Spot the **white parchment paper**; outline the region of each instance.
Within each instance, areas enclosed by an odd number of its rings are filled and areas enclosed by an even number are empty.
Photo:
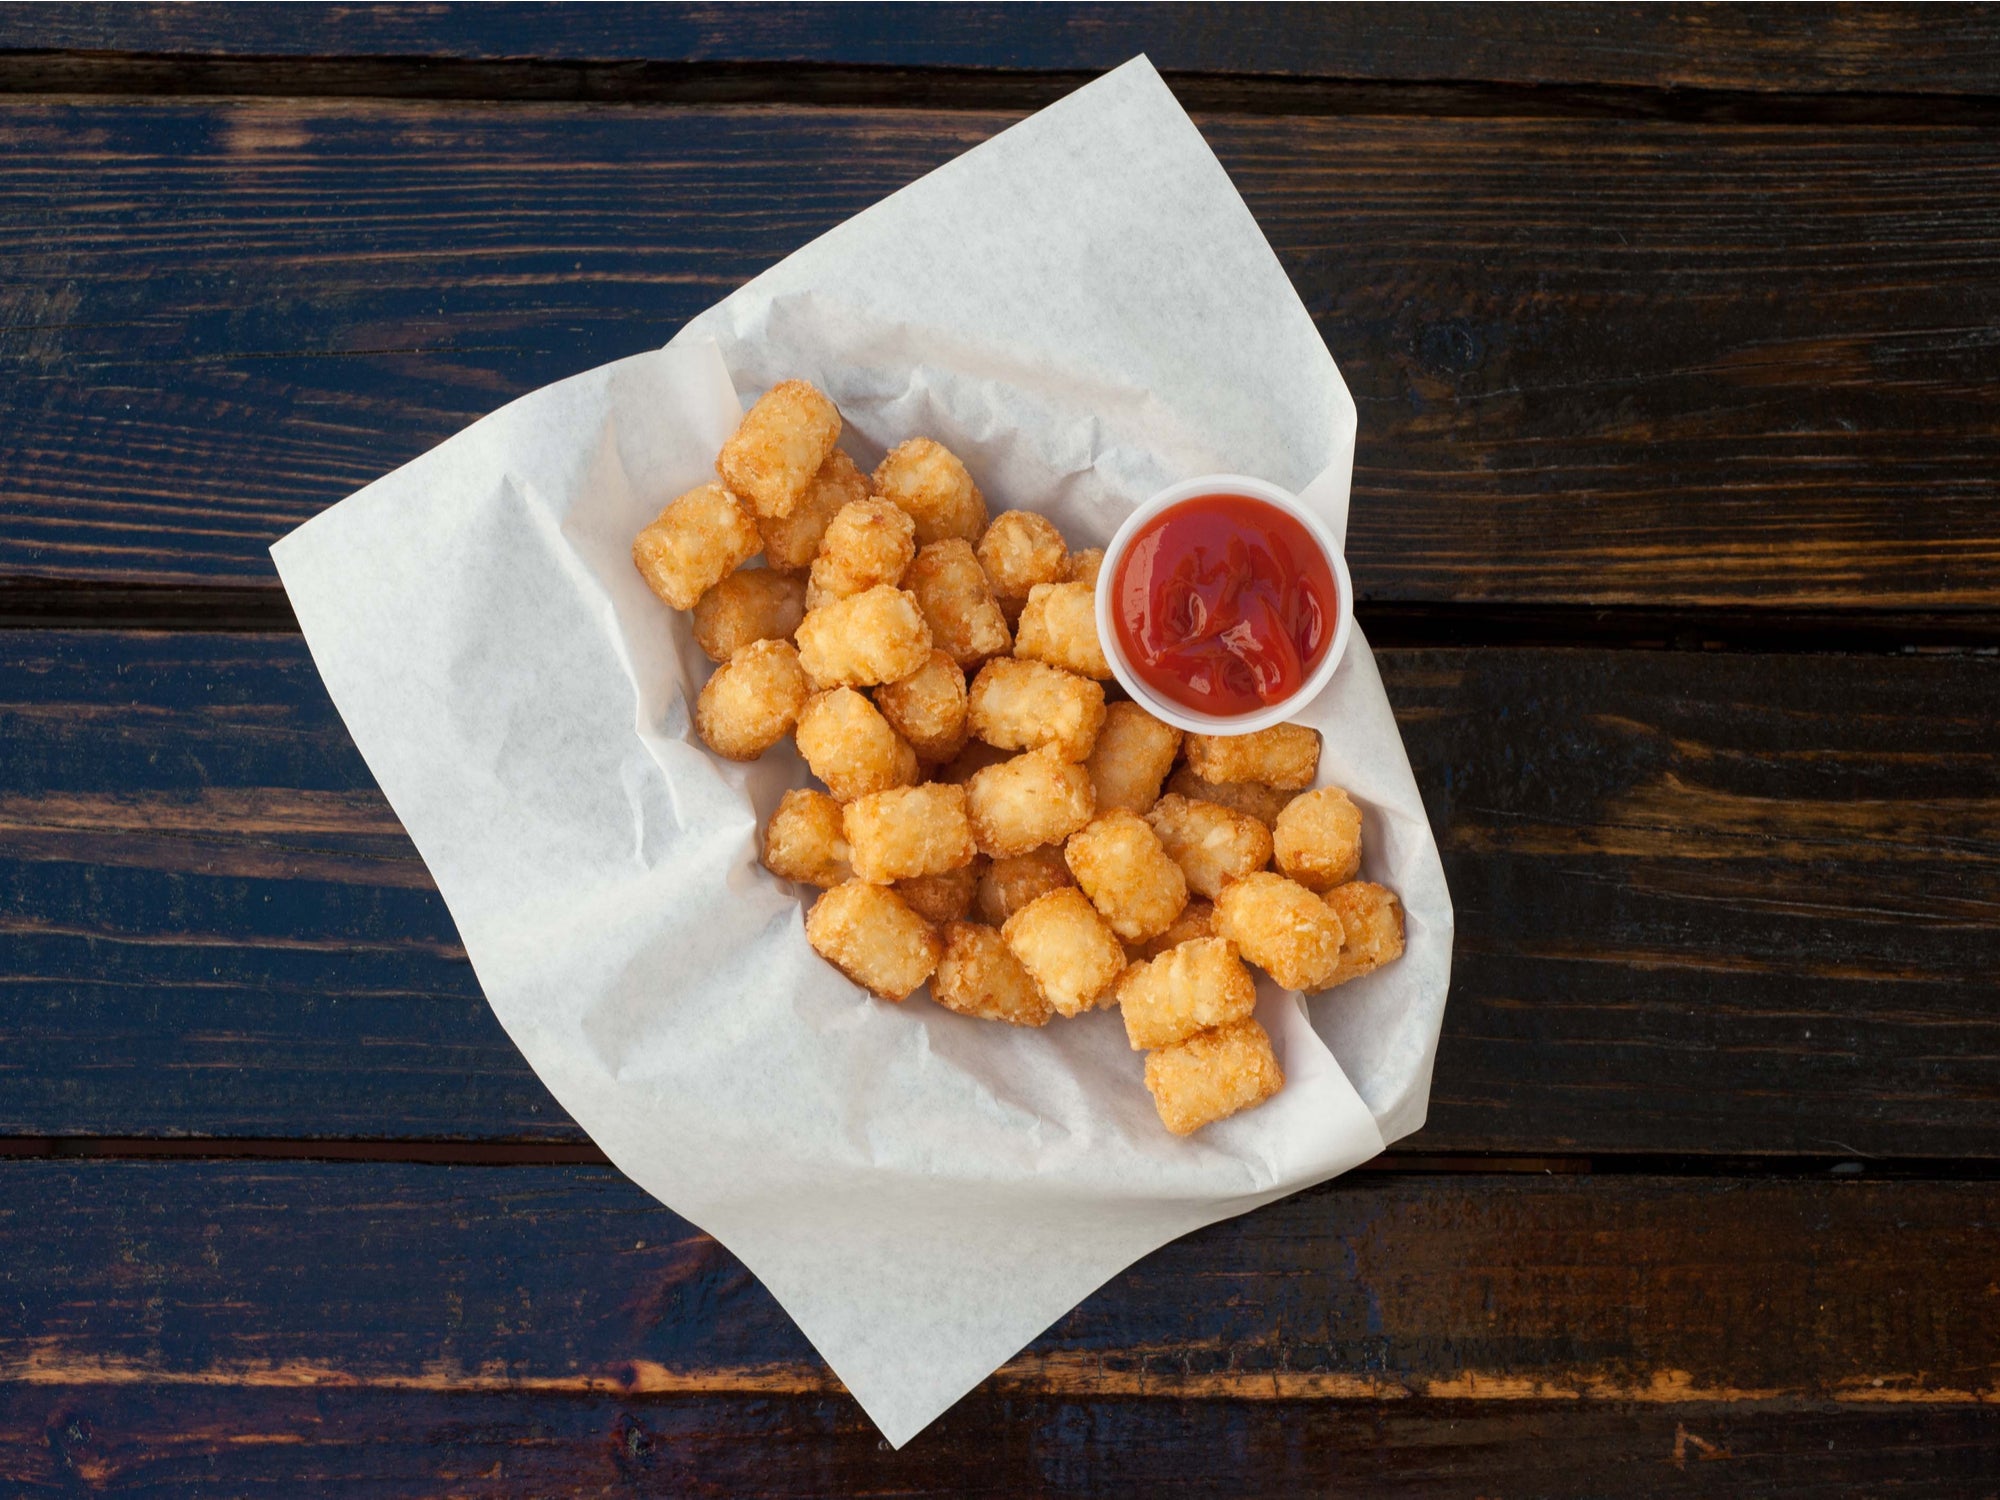
[[[1365,811],[1365,873],[1400,892],[1409,944],[1400,962],[1308,1003],[1268,985],[1259,1006],[1289,1080],[1274,1101],[1182,1141],[1160,1127],[1115,1011],[1022,1031],[945,1013],[922,992],[899,1007],[871,1000],[809,951],[799,893],[757,866],[758,828],[804,767],[787,749],[746,767],[712,758],[692,735],[690,707],[708,668],[683,618],[657,603],[629,562],[631,538],[669,499],[712,476],[714,455],[749,400],[781,377],[808,377],[837,399],[864,467],[904,436],[933,435],[964,457],[993,506],[1044,510],[1079,547],[1103,542],[1126,510],[1166,483],[1203,471],[1255,473],[1308,494],[1343,535],[1356,412],[1316,329],[1224,171],[1143,58],[1023,122],[823,236],[688,325],[666,350],[592,370],[521,398],[305,524],[272,551],[331,698],[439,884],[493,1010],[556,1098],[634,1181],[728,1246],[764,1281],[891,1441],[900,1445],[1109,1277],[1162,1242],[1347,1170],[1422,1123],[1449,972],[1453,917],[1435,845],[1373,659],[1362,636],[1307,719],[1325,733],[1321,778],[1349,788]]]

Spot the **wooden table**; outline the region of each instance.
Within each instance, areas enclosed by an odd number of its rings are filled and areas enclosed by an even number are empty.
[[[2000,14],[1992,8],[733,8],[0,6],[0,1331],[0,1490],[8,1494],[1302,1495],[1992,1494],[2000,1488]],[[555,1106],[489,1015],[441,902],[325,697],[265,554],[274,537],[519,392],[646,347],[793,247],[1104,68],[1144,49],[1183,96],[1292,275],[1360,404],[1353,574],[1458,900],[1458,960],[1427,1129],[1360,1173],[1163,1249],[1089,1299],[902,1452],[891,1452],[759,1285],[727,1254],[620,1178]]]

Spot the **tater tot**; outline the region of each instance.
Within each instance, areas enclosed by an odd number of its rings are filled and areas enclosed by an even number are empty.
[[[967,723],[974,736],[1002,749],[1034,749],[1049,745],[1067,760],[1083,761],[1090,753],[1107,715],[1103,689],[1094,681],[1046,664],[1001,657],[982,665],[969,690]]]
[[[1117,987],[1117,998],[1132,1049],[1143,1050],[1173,1045],[1198,1032],[1248,1018],[1256,1008],[1255,978],[1242,962],[1233,943],[1217,937],[1191,939],[1147,962],[1134,965],[1123,974]]]
[[[753,514],[721,485],[711,483],[685,493],[667,506],[633,541],[633,562],[655,594],[674,609],[692,610],[706,591],[758,553],[762,545]]]
[[[1135,949],[1140,959],[1153,959],[1182,943],[1197,938],[1214,936],[1214,908],[1212,902],[1199,896],[1190,898],[1181,913],[1165,931]]]
[[[1068,1018],[1112,999],[1112,986],[1126,965],[1125,953],[1116,936],[1081,891],[1069,886],[1043,895],[1010,917],[1001,929],[1006,945],[1036,982],[1044,996],[1057,1012]]]
[[[771,388],[753,406],[721,450],[716,467],[721,479],[760,516],[785,517],[793,512],[811,482],[835,448],[842,422],[833,402],[808,382],[790,379]]]
[[[1326,987],[1335,986],[1370,972],[1401,956],[1405,942],[1403,913],[1398,898],[1385,888],[1372,882],[1350,881],[1327,892],[1324,900],[1342,924],[1345,939],[1337,967]]]
[[[1001,764],[1010,759],[1011,753],[972,739],[951,761],[938,768],[935,779],[956,784],[967,784],[977,772],[989,766]]]
[[[978,541],[977,554],[996,599],[1011,619],[1017,618],[1034,584],[1067,581],[1069,560],[1067,546],[1061,532],[1044,515],[1012,509],[995,518]]]
[[[696,707],[696,727],[702,739],[715,753],[731,760],[754,760],[793,730],[810,692],[795,649],[788,641],[759,640],[740,649],[711,675],[699,694]]]
[[[1124,701],[1107,705],[1103,725],[1086,761],[1099,813],[1117,807],[1142,815],[1148,812],[1156,801],[1182,741],[1182,731],[1153,717],[1135,703]]]
[[[977,923],[953,921],[945,929],[945,947],[932,984],[933,998],[944,1007],[964,1015],[1030,1027],[1046,1026],[1054,1011],[1033,978],[1014,955],[998,931]]]
[[[1193,800],[1211,802],[1254,817],[1268,828],[1274,826],[1277,817],[1294,794],[1252,782],[1209,782],[1196,775],[1185,765],[1174,772],[1167,784],[1167,790]]]
[[[872,497],[845,504],[828,525],[809,574],[817,599],[843,598],[880,585],[897,585],[915,556],[914,527],[908,515],[888,500]]]
[[[977,772],[966,785],[972,827],[980,852],[994,858],[1023,853],[1037,845],[1060,842],[1088,822],[1095,808],[1088,778],[1081,766],[1048,749],[1029,752]]]
[[[964,747],[968,733],[967,717],[968,695],[964,674],[947,653],[934,648],[926,664],[910,676],[879,686],[873,696],[876,707],[925,763],[941,764],[951,761]]]
[[[1323,892],[1355,878],[1360,869],[1362,814],[1342,788],[1326,787],[1298,795],[1280,813],[1273,828],[1275,861],[1282,872],[1313,890]]]
[[[1324,988],[1336,970],[1344,936],[1342,922],[1320,897],[1285,876],[1261,871],[1230,882],[1216,899],[1215,934],[1234,941],[1243,957],[1267,971],[1279,983],[1290,990],[1313,991]]]
[[[1176,1135],[1186,1136],[1204,1126],[1258,1104],[1280,1090],[1284,1081],[1267,1033],[1255,1019],[1245,1019],[1223,1027],[1198,1033],[1182,1042],[1147,1055],[1144,1079],[1165,1127]]]
[[[1104,550],[1100,548],[1090,548],[1071,554],[1067,575],[1068,581],[1082,583],[1095,590],[1104,558]]]
[[[1097,636],[1094,595],[1091,585],[1066,582],[1033,586],[1022,614],[1014,652],[1020,657],[1039,660],[1100,681],[1114,677]]]
[[[1168,928],[1188,902],[1188,887],[1182,872],[1145,821],[1129,811],[1117,809],[1099,815],[1065,842],[1064,857],[1079,886],[1123,942],[1142,943]]]
[[[817,687],[864,686],[894,681],[910,676],[925,665],[933,648],[930,632],[912,594],[883,584],[807,612],[795,633],[802,667]]]
[[[931,977],[944,946],[938,933],[889,888],[853,880],[825,892],[815,901],[804,922],[810,946],[850,978],[884,1000],[900,1001]]]
[[[970,544],[961,538],[949,538],[923,546],[905,575],[904,584],[916,598],[937,646],[947,652],[960,667],[970,672],[986,659],[1006,653],[1012,644],[1010,630]]]
[[[1160,798],[1146,816],[1170,857],[1181,867],[1191,891],[1213,900],[1227,882],[1263,869],[1271,857],[1272,834],[1258,820],[1224,807],[1169,794]]]
[[[734,570],[705,592],[693,608],[692,625],[696,642],[713,661],[724,662],[740,648],[757,640],[790,638],[803,617],[805,589],[800,579],[763,568]]]
[[[1042,845],[1023,854],[993,859],[981,875],[974,898],[982,921],[997,927],[1022,908],[1040,896],[1075,883],[1061,849],[1053,845]]]
[[[824,535],[834,516],[847,504],[869,497],[869,482],[845,452],[836,448],[813,478],[796,507],[785,517],[758,517],[757,524],[762,537],[767,568],[799,573],[809,568],[815,558]]]
[[[809,789],[787,790],[764,833],[762,863],[774,874],[784,879],[830,888],[853,879],[840,804],[827,794]]]
[[[969,863],[977,853],[966,814],[965,788],[939,783],[928,783],[863,795],[844,807],[844,824],[855,877],[875,884],[889,884],[902,879],[943,873]]]
[[[986,527],[987,509],[982,495],[958,456],[930,438],[915,438],[900,444],[888,453],[873,474],[876,491],[906,510],[914,520],[918,544],[923,546],[950,536],[974,542]]]
[[[835,799],[844,803],[865,795],[916,782],[919,767],[913,749],[901,739],[864,695],[847,687],[812,695],[799,714],[795,734],[797,749],[814,775],[824,782]]]
[[[1249,781],[1284,790],[1300,790],[1311,786],[1316,774],[1320,745],[1319,732],[1298,724],[1282,724],[1244,735],[1188,734],[1184,747],[1189,768],[1202,779],[1218,782]]]
[[[938,874],[903,879],[896,882],[894,888],[910,906],[928,921],[939,925],[964,919],[970,913],[979,882],[988,864],[984,856],[975,856],[973,860],[955,869]]]

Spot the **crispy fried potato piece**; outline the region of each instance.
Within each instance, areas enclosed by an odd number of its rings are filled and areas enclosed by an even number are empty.
[[[1282,724],[1248,734],[1227,736],[1188,734],[1184,747],[1189,768],[1205,780],[1217,782],[1249,781],[1284,790],[1300,790],[1310,786],[1315,778],[1320,748],[1319,732],[1299,724]]]
[[[1061,850],[1053,845],[1042,845],[1023,854],[993,859],[980,877],[975,899],[981,920],[997,928],[1018,910],[1050,891],[1074,885],[1074,880]]]
[[[1132,1049],[1141,1050],[1170,1046],[1200,1031],[1250,1018],[1256,1003],[1255,978],[1241,961],[1234,944],[1225,939],[1208,937],[1189,940],[1153,959],[1126,969],[1117,986],[1117,998]]]
[[[790,515],[832,452],[841,431],[841,419],[833,402],[808,382],[790,379],[771,388],[751,408],[719,453],[716,468],[723,481],[760,516],[780,518]]]
[[[937,770],[935,779],[956,784],[967,784],[977,772],[989,766],[1001,764],[1012,758],[1010,753],[976,740],[971,740],[952,760]]]
[[[1254,817],[1268,828],[1273,826],[1277,817],[1294,794],[1252,782],[1209,782],[1196,775],[1185,765],[1173,772],[1166,789],[1192,800],[1211,802]]]
[[[1355,878],[1360,870],[1362,814],[1342,788],[1324,787],[1298,795],[1280,812],[1273,829],[1275,859],[1281,871],[1314,891],[1323,892]]]
[[[1030,1027],[1045,1026],[1055,1012],[1032,977],[993,928],[975,923],[954,920],[945,928],[945,949],[932,986],[933,997],[940,1005],[964,1015]]]
[[[1061,532],[1045,517],[1029,511],[1010,510],[995,518],[978,541],[977,554],[995,596],[1010,619],[1017,619],[1034,584],[1067,581],[1069,553]]]
[[[1213,901],[1227,882],[1263,868],[1270,860],[1272,841],[1269,831],[1255,819],[1216,804],[1190,800],[1173,793],[1160,798],[1146,816],[1168,853],[1185,873],[1190,890]]]
[[[1035,584],[1022,611],[1015,650],[1019,657],[1042,661],[1100,681],[1114,677],[1097,636],[1093,587],[1082,583]]]
[[[925,665],[933,648],[930,632],[912,595],[884,584],[808,611],[795,632],[802,666],[816,686],[863,686],[891,682],[910,676]]]
[[[655,594],[674,609],[692,610],[705,592],[756,554],[762,545],[753,514],[720,484],[706,484],[686,493],[669,504],[633,541],[633,562]]]
[[[1102,687],[1094,681],[1043,663],[996,657],[981,667],[969,690],[967,723],[974,736],[1002,749],[1033,749],[1049,746],[1067,760],[1082,761],[1089,755],[1107,715]]]
[[[1285,876],[1260,871],[1230,882],[1216,899],[1215,934],[1233,940],[1244,958],[1266,970],[1280,984],[1292,990],[1315,991],[1324,987],[1335,973],[1344,939],[1342,922],[1321,898]]]
[[[713,673],[698,695],[695,714],[698,733],[711,750],[727,759],[743,761],[756,759],[793,729],[810,692],[794,646],[783,640],[758,640],[742,648]]]
[[[767,568],[787,572],[800,572],[810,568],[832,518],[847,504],[867,498],[871,493],[868,481],[845,452],[836,448],[813,478],[796,507],[786,517],[758,517],[757,524],[763,540]]]
[[[1008,919],[1001,930],[1006,945],[1033,978],[1052,1007],[1066,1018],[1112,1000],[1114,983],[1127,964],[1124,952],[1116,937],[1081,891],[1069,886],[1042,895]]]
[[[1095,808],[1088,778],[1080,765],[1065,759],[1051,748],[1028,752],[975,773],[966,785],[971,823],[980,852],[995,858],[1023,853],[1037,845],[1060,842],[1088,822]]]
[[[1369,973],[1402,955],[1405,944],[1404,918],[1398,897],[1376,883],[1356,880],[1338,886],[1326,893],[1325,901],[1341,922],[1345,939],[1336,970],[1327,983],[1329,988]]]
[[[1183,873],[1144,820],[1129,811],[1117,809],[1099,815],[1067,840],[1064,850],[1066,862],[1085,894],[1122,941],[1136,944],[1151,939],[1171,925],[1188,902],[1188,889]]]
[[[948,538],[922,546],[903,581],[917,600],[937,646],[946,651],[960,667],[970,672],[987,659],[1008,652],[1012,635],[970,544],[961,538]]]
[[[853,879],[840,804],[827,794],[812,789],[787,790],[765,829],[761,863],[778,877],[829,888]]]
[[[1255,1019],[1245,1019],[1223,1027],[1198,1033],[1175,1045],[1152,1052],[1146,1059],[1145,1080],[1164,1126],[1176,1135],[1185,1136],[1209,1124],[1254,1106],[1278,1092],[1284,1080],[1267,1034]]]
[[[940,764],[951,761],[966,744],[968,695],[964,675],[948,654],[934,648],[926,664],[910,676],[880,686],[873,695],[876,707],[925,763]]]
[[[940,926],[966,918],[970,912],[978,884],[989,864],[984,856],[975,855],[973,860],[957,868],[940,874],[908,878],[897,881],[894,888],[910,906],[928,921]]]
[[[885,456],[873,475],[876,492],[908,511],[914,522],[920,547],[951,536],[975,542],[987,524],[987,508],[983,497],[961,460],[943,445],[928,438],[915,438],[898,445]]]
[[[889,888],[853,880],[823,893],[808,912],[804,927],[811,947],[850,978],[883,1000],[900,1001],[930,978],[943,952],[943,943],[937,932]]]
[[[1144,960],[1154,959],[1181,943],[1214,935],[1214,906],[1210,900],[1192,896],[1180,914],[1166,930],[1135,949],[1137,958]]]
[[[845,504],[828,525],[809,573],[816,605],[882,585],[896,586],[915,557],[914,526],[906,512],[885,499],[870,497]]]
[[[1082,583],[1095,590],[1104,558],[1104,548],[1089,548],[1071,554],[1067,575],[1068,581]]]
[[[1153,717],[1135,703],[1124,701],[1107,705],[1103,725],[1086,761],[1100,813],[1117,807],[1142,815],[1150,810],[1159,797],[1163,782],[1184,738],[1180,730]]]
[[[864,695],[850,688],[840,688],[812,695],[799,715],[795,733],[797,748],[811,770],[840,802],[916,782],[919,769],[914,750],[893,730]]]
[[[967,865],[977,853],[966,813],[965,789],[938,782],[869,793],[850,802],[844,807],[844,826],[856,877],[874,884],[889,884],[902,879],[939,874]]]
[[[790,639],[803,617],[805,589],[800,579],[766,569],[737,569],[706,590],[694,607],[691,626],[698,645],[714,662],[723,663],[740,648],[755,641]]]

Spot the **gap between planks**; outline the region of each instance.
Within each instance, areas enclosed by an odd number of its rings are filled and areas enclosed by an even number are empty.
[[[74,96],[368,98],[443,102],[629,104],[658,106],[1011,111],[1037,110],[1102,75],[1099,71],[761,62],[489,60],[385,57],[223,58],[166,54],[20,50],[0,54],[0,93]],[[1190,112],[1308,116],[1398,115],[1431,117],[1633,119],[1715,124],[2000,125],[2000,96],[1877,92],[1816,93],[1616,84],[1544,84],[1475,81],[1285,78],[1167,69],[1161,75]]]
[[[1547,605],[1363,601],[1356,606],[1356,620],[1375,649],[1486,647],[1622,649],[1661,651],[1872,654],[1957,653],[2000,654],[2000,612],[1624,605]],[[98,584],[70,579],[0,578],[0,629],[192,631],[235,634],[298,633],[297,621],[282,590],[273,588]]]
[[[1352,1169],[1362,1174],[1406,1176],[1645,1176],[1649,1177],[1954,1181],[2000,1181],[2000,1161],[1947,1158],[1889,1158],[1854,1156],[1736,1156],[1653,1153],[1579,1154],[1455,1153],[1392,1150]],[[26,1136],[0,1137],[0,1160],[270,1160],[461,1166],[611,1166],[605,1154],[591,1142],[470,1141],[412,1138],[372,1140],[110,1136]],[[1325,1183],[1303,1192],[1324,1191]]]

